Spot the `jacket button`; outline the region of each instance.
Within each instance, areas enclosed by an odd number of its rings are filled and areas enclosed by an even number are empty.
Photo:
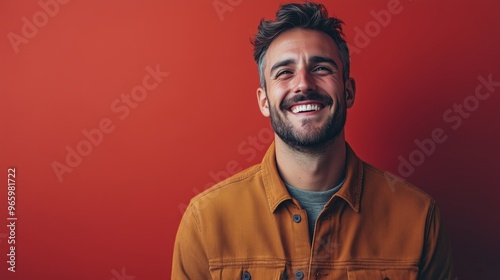
[[[303,279],[304,275],[302,271],[301,270],[297,270],[295,273],[295,278],[299,280]]]
[[[251,274],[249,272],[245,271],[246,272],[243,272],[241,279],[244,280],[250,280],[251,278]]]
[[[298,214],[294,214],[293,217],[293,221],[297,223],[299,223],[301,220],[301,216]]]

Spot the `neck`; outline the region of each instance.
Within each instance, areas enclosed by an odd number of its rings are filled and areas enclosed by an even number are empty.
[[[288,184],[299,189],[313,191],[324,191],[332,188],[341,183],[345,175],[345,167],[346,151],[344,134],[342,131],[330,144],[322,149],[322,153],[311,153],[299,151],[289,146],[285,143],[277,136],[275,136],[276,156],[277,167],[283,180]]]

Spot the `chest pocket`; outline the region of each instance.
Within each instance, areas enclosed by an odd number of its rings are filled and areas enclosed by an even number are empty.
[[[416,280],[418,275],[418,269],[416,268],[378,269],[371,268],[369,269],[348,269],[348,279],[351,280]]]
[[[285,279],[285,265],[277,267],[260,267],[256,266],[238,267],[225,267],[217,269],[212,271],[212,275],[214,280],[280,280]]]

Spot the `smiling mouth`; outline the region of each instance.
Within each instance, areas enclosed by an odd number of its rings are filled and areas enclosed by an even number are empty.
[[[319,103],[310,103],[306,104],[300,104],[294,105],[289,108],[290,111],[295,114],[299,113],[303,113],[310,112],[318,111],[324,108],[324,105],[323,105]]]

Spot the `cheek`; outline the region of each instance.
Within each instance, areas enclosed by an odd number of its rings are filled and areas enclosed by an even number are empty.
[[[327,85],[329,88],[337,90],[339,89],[343,89],[344,85],[343,81],[341,77],[337,77],[337,75],[331,75],[333,76],[328,76],[319,78],[317,81],[318,84]]]
[[[335,99],[343,99],[344,97],[344,86],[343,81],[332,77],[330,78],[324,79],[318,84],[321,92],[327,93]]]
[[[278,105],[283,101],[286,96],[287,90],[285,83],[276,83],[270,86],[268,93],[270,95],[268,96],[271,102],[271,104],[278,104]]]

